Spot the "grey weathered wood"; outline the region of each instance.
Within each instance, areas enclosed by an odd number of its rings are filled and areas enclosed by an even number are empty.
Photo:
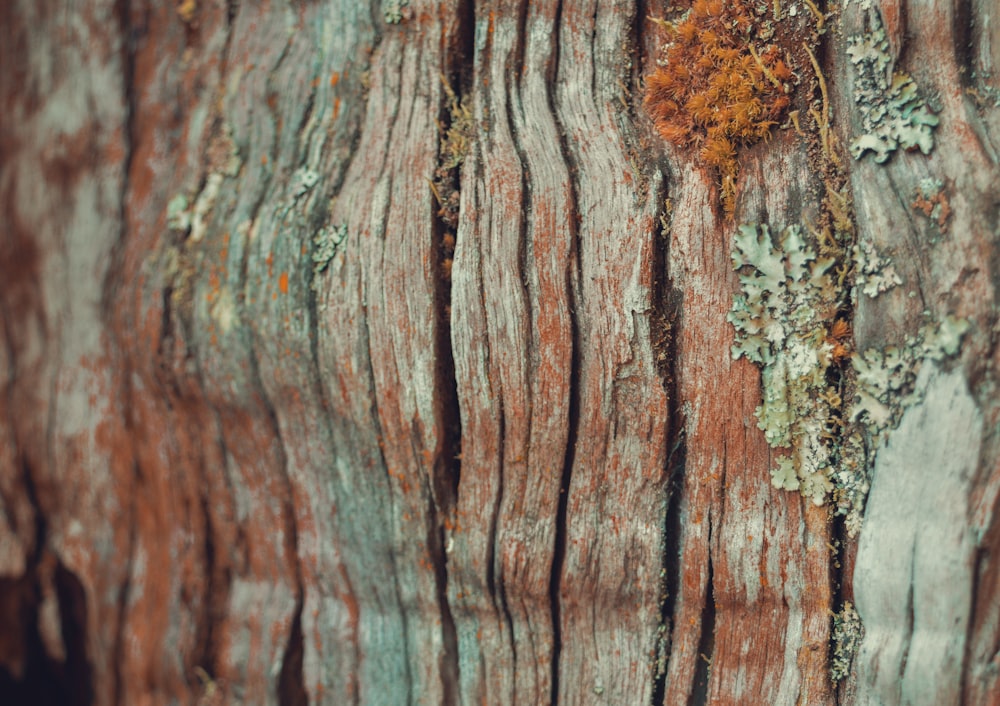
[[[105,704],[706,703],[998,703],[1000,428],[997,225],[1000,40],[991,3],[850,2],[829,17],[818,55],[830,94],[833,127],[860,239],[891,258],[903,284],[874,298],[859,294],[850,313],[855,351],[903,344],[926,324],[952,315],[971,322],[957,356],[921,366],[918,399],[877,446],[868,512],[857,540],[826,509],[769,484],[774,457],[753,416],[761,396],[759,370],[732,357],[733,237],[740,222],[809,223],[818,217],[823,187],[815,143],[788,128],[742,153],[734,214],[720,208],[717,177],[660,139],[641,110],[641,77],[653,69],[665,4],[594,0],[234,2],[16,2],[0,3],[0,509],[0,702]],[[897,64],[911,74],[940,117],[930,155],[899,150],[884,164],[852,159],[846,148],[861,128],[845,38],[868,27],[879,11]],[[838,686],[828,679],[832,611],[854,601],[866,628],[852,674]],[[454,195],[436,177],[452,115],[450,88],[470,112],[469,149],[456,176],[457,221],[438,209]],[[942,179],[952,214],[938,224],[912,206],[922,178]],[[346,234],[327,262],[314,263],[316,234]],[[801,65],[797,92],[812,90],[812,67]],[[812,23],[805,4],[784,1],[782,9]],[[181,195],[191,223],[176,219]]]
[[[941,704],[961,702],[962,665],[974,592],[975,538],[967,523],[971,482],[975,475],[983,433],[983,421],[960,369],[945,373],[926,365],[916,385],[924,399],[908,410],[884,447],[879,450],[866,516],[867,529],[860,543],[854,583],[858,610],[865,620],[865,634],[858,657],[859,703]]]

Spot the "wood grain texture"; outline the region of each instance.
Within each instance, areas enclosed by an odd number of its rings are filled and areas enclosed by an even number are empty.
[[[825,509],[769,484],[775,456],[757,425],[761,373],[746,360],[732,361],[733,236],[742,222],[808,226],[821,216],[816,146],[787,128],[741,154],[735,214],[723,214],[715,176],[658,138],[641,112],[641,79],[656,61],[656,22],[667,3],[630,0],[371,0],[161,3],[145,0],[19,1],[0,7],[0,534],[0,704],[124,704],[814,704],[935,703],[998,704],[1000,619],[1000,424],[997,221],[1000,37],[988,0],[958,5],[898,0],[843,6],[816,51],[829,88],[835,135],[847,146],[861,127],[845,37],[864,31],[880,11],[896,66],[910,73],[940,118],[930,155],[899,150],[883,165],[842,153],[860,239],[891,258],[904,283],[874,299],[860,294],[851,311],[855,350],[887,347],[950,315],[971,321],[958,357],[920,368],[920,398],[877,446],[868,512],[857,541]],[[866,628],[852,674],[838,685],[829,680],[831,612],[854,601]],[[472,117],[456,182],[457,222],[438,179],[457,120],[450,91]],[[913,206],[918,184],[927,177],[941,180],[951,214],[940,223]],[[346,234],[319,262],[314,239]]]
[[[997,440],[996,234],[996,108],[976,101],[997,50],[996,36],[987,39],[986,5],[976,3],[960,11],[931,3],[904,3],[905,41],[896,66],[911,73],[926,95],[935,96],[940,121],[932,154],[898,153],[883,167],[863,160],[850,166],[860,239],[872,242],[899,264],[903,285],[873,300],[862,296],[856,305],[855,328],[858,350],[899,344],[926,320],[939,320],[948,315],[966,317],[972,324],[958,364],[945,370],[922,370],[918,385],[927,386],[923,401],[910,410],[876,457],[873,484],[853,578],[859,612],[866,628],[857,664],[858,682],[848,702],[867,703],[996,703],[997,671],[985,664],[995,661],[996,626],[995,532],[1000,456]],[[912,206],[920,179],[940,179],[953,213],[943,228]],[[865,17],[854,8],[843,17],[844,32],[859,32]],[[977,37],[967,66],[940,58],[961,53],[972,35]],[[836,113],[854,118],[848,94],[841,94]],[[833,54],[835,76],[848,73],[845,56]],[[963,664],[948,661],[950,654],[965,654]]]
[[[560,703],[592,703],[596,696],[609,702],[645,703],[650,697],[659,613],[663,506],[665,501],[668,419],[667,396],[655,364],[653,318],[657,225],[661,176],[655,171],[641,171],[631,159],[639,137],[628,119],[624,92],[637,8],[633,2],[564,2],[559,31],[559,68],[556,73],[555,110],[566,136],[567,159],[575,171],[576,211],[579,217],[574,304],[576,317],[578,421],[566,494],[565,557],[559,584],[561,640],[572,648],[560,653]]]

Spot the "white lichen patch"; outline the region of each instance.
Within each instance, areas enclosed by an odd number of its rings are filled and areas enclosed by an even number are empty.
[[[871,349],[853,357],[853,365],[857,373],[857,394],[851,412],[851,419],[866,424],[874,436],[897,425],[905,408],[920,400],[915,384],[921,364],[926,360],[942,360],[958,353],[963,335],[970,329],[968,320],[947,316],[936,325],[930,324],[921,328],[916,337],[910,337],[902,346],[889,346],[883,350]]]
[[[204,237],[208,227],[208,219],[219,193],[224,178],[222,173],[217,172],[209,173],[204,187],[196,199],[191,216],[190,238],[194,242],[198,242]]]
[[[898,147],[910,150],[918,148],[927,155],[933,147],[933,129],[939,122],[937,117],[931,112],[912,78],[906,73],[892,69],[888,38],[876,12],[871,14],[873,25],[871,31],[848,38],[847,54],[855,67],[854,100],[860,111],[864,133],[852,142],[850,149],[855,159],[860,159],[868,150],[874,153],[876,162],[885,162]]]
[[[789,449],[789,456],[780,458],[772,473],[772,483],[778,488],[797,490],[817,504],[822,504],[832,489],[830,430],[835,424],[831,402],[837,396],[828,394],[827,372],[832,363],[833,346],[828,340],[828,325],[836,312],[837,290],[829,272],[835,260],[821,257],[806,242],[798,225],[787,226],[774,241],[767,225],[745,224],[739,228],[732,257],[736,270],[748,269],[739,277],[743,293],[736,296],[728,319],[737,331],[732,353],[734,358],[745,357],[761,367],[763,399],[756,411],[759,426],[771,447]]]
[[[389,24],[398,24],[402,22],[404,18],[404,10],[409,4],[409,0],[383,0],[382,8],[384,21]]]
[[[835,682],[841,681],[850,674],[851,666],[861,642],[864,632],[860,617],[851,602],[845,602],[841,611],[834,614],[832,639],[833,647],[831,658],[831,679]]]
[[[855,538],[860,531],[865,504],[870,488],[870,461],[861,432],[854,430],[842,438],[836,450],[836,461],[833,465],[832,481],[834,485],[833,498],[836,514],[845,518],[845,528],[849,538]]]
[[[871,242],[863,241],[853,248],[855,263],[855,284],[858,290],[872,298],[898,285],[902,284],[902,280],[896,271],[889,258],[880,256]]]
[[[316,171],[304,167],[297,170],[294,174],[291,181],[291,191],[292,199],[296,200],[300,198],[313,188],[319,180],[319,175]]]
[[[220,332],[227,335],[232,329],[238,317],[237,304],[229,288],[224,286],[220,291],[215,301],[210,310],[211,315],[219,327]]]
[[[313,237],[313,248],[311,257],[313,264],[313,288],[315,289],[319,280],[319,276],[327,267],[337,252],[340,246],[345,240],[347,236],[347,225],[341,224],[336,226],[325,226],[315,233]]]
[[[169,202],[167,208],[167,225],[169,229],[181,232],[187,232],[191,226],[191,217],[188,198],[183,194],[177,194]]]

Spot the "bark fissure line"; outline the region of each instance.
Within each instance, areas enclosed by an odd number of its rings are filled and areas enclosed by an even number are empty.
[[[675,372],[677,356],[673,325],[679,318],[681,296],[668,274],[668,263],[669,214],[662,214],[655,228],[652,267],[652,278],[654,283],[651,340],[655,364],[667,397],[668,435],[664,471],[664,488],[660,568],[660,609],[654,649],[655,658],[652,667],[652,704],[662,704],[665,695],[667,670],[670,657],[670,642],[671,620],[674,613],[680,569],[679,555],[681,546],[681,501],[683,497],[683,483],[679,480],[684,471],[685,456],[684,427],[681,411],[677,403],[679,397]],[[665,179],[655,198],[662,204],[667,191],[667,183]],[[637,44],[641,44],[642,15],[637,18],[638,35]]]
[[[580,332],[577,317],[578,306],[574,283],[580,281],[579,242],[579,215],[577,189],[574,178],[567,181],[569,211],[564,217],[569,226],[571,242],[569,252],[570,262],[566,269],[565,286],[567,305],[569,310],[570,346],[569,405],[567,415],[568,428],[565,454],[561,471],[555,526],[555,534],[549,590],[553,636],[551,672],[551,704],[559,704],[560,688],[559,674],[563,645],[561,603],[561,579],[566,556],[568,502],[577,445],[577,437],[580,426],[581,387],[580,382]],[[545,87],[549,108],[559,140],[559,151],[564,162],[572,167],[572,153],[567,144],[567,132],[556,108],[555,77],[559,75],[562,42],[563,2],[559,0],[556,5],[553,23],[556,34],[553,45],[549,79]]]
[[[442,80],[446,81],[445,100],[441,106],[438,164],[432,186],[440,208],[432,214],[434,273],[436,386],[439,391],[438,403],[443,437],[432,469],[428,545],[433,551],[438,606],[441,613],[443,650],[439,666],[446,704],[457,703],[459,698],[459,650],[456,624],[448,598],[448,558],[450,535],[456,525],[455,509],[461,476],[462,438],[461,417],[451,331],[452,288],[451,283],[452,262],[457,241],[457,226],[460,215],[461,170],[465,155],[452,153],[460,147],[450,143],[449,137],[464,128],[465,102],[471,79],[471,65],[464,61],[464,55],[470,53],[475,24],[474,0],[461,0],[455,8],[455,34],[447,39]],[[439,193],[437,186],[443,183],[448,189],[446,194]]]
[[[517,219],[516,273],[526,296],[530,286],[527,280],[528,260],[531,254],[531,246],[528,240],[529,224],[536,211],[532,194],[529,164],[519,131],[518,113],[523,110],[523,98],[519,81],[521,71],[504,70],[504,94],[503,117],[510,131],[510,138],[519,166],[521,217]],[[502,543],[507,536],[498,537],[495,527],[491,534],[496,556],[501,556],[500,580],[497,584],[496,598],[508,632],[513,674],[517,675],[520,669],[529,670],[533,665],[520,664],[517,623],[523,621],[524,613],[519,611],[516,620],[510,602],[522,600],[522,596],[514,595],[508,598],[508,588],[512,578],[504,570],[506,548]],[[514,427],[516,436],[510,443],[501,432],[501,461],[497,500],[498,519],[502,518],[507,488],[506,476],[510,469],[522,469],[516,460],[509,457],[511,443],[519,444],[523,428],[518,418]],[[513,45],[507,50],[508,66],[524,67],[527,43],[525,36],[528,9],[526,1],[516,4],[515,27]],[[530,360],[531,348],[536,335],[535,322],[529,312],[527,319],[527,334],[524,338],[521,360]],[[528,408],[527,413],[530,427],[534,402],[529,393],[527,400]],[[529,441],[526,449],[530,457],[524,468],[531,468]],[[519,399],[515,394],[506,397],[505,406],[511,404],[510,398]],[[510,520],[500,525],[502,534]],[[515,684],[514,695],[520,691]],[[511,410],[515,415],[520,410]]]
[[[135,79],[136,52],[133,42],[133,17],[129,0],[116,0],[114,10],[119,27],[121,74],[124,109],[121,197],[118,207],[119,230],[117,243],[112,250],[112,264],[106,269],[102,290],[102,322],[108,331],[113,331],[116,308],[112,303],[116,292],[117,276],[125,273],[123,254],[128,238],[128,206],[131,193],[131,172],[136,141],[135,122],[137,103]],[[127,511],[127,523],[130,528],[123,580],[116,597],[118,618],[112,651],[114,668],[113,689],[115,701],[121,704],[125,691],[123,667],[126,663],[126,633],[129,628],[127,620],[135,559],[137,530],[135,526],[140,488],[144,482],[133,442],[136,437],[134,433],[128,433],[130,442],[127,450],[131,457],[132,476],[134,483]],[[131,375],[126,374],[117,392],[122,396],[127,413],[123,422],[127,432],[131,432],[133,403]]]

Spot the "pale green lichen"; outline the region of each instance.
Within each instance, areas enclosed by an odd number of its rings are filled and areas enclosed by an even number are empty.
[[[860,616],[854,608],[851,602],[845,602],[841,611],[833,615],[832,653],[830,662],[831,666],[831,679],[835,682],[840,681],[849,675],[853,661],[861,642],[864,632]]]
[[[918,148],[927,155],[933,147],[933,129],[939,122],[937,117],[931,112],[910,75],[891,69],[892,59],[889,53],[889,41],[878,15],[875,11],[871,15],[873,25],[871,31],[848,39],[847,53],[855,67],[854,101],[860,109],[864,133],[851,143],[850,150],[855,159],[859,159],[868,151],[875,153],[875,162],[884,163],[897,148],[912,149]]]
[[[787,226],[774,241],[767,225],[745,224],[739,228],[732,257],[735,269],[749,268],[739,277],[743,293],[734,298],[733,308],[727,318],[737,331],[732,353],[734,358],[745,357],[761,367],[763,401],[756,411],[759,427],[772,447],[790,449],[790,456],[781,457],[771,473],[774,486],[797,491],[821,505],[832,489],[829,429],[835,424],[827,390],[827,372],[832,362],[833,345],[828,340],[827,322],[833,319],[836,309],[837,292],[833,278],[828,273],[835,260],[820,256],[807,244],[798,225]]]
[[[939,231],[944,231],[947,227],[947,222],[951,214],[951,207],[945,189],[944,181],[931,177],[927,177],[920,180],[914,194],[914,200],[911,205],[937,225]]]
[[[876,435],[897,425],[906,408],[920,399],[920,391],[915,388],[916,377],[924,360],[939,361],[955,355],[959,352],[962,337],[972,325],[966,320],[947,315],[937,325],[929,324],[921,328],[916,337],[908,338],[903,345],[886,347],[882,350],[870,349],[852,359],[857,375],[857,395],[852,408],[851,419],[866,424],[871,432]]]
[[[383,7],[383,18],[386,23],[391,24],[400,24],[404,18],[404,10],[409,4],[409,0],[383,0],[382,9]]]
[[[864,507],[870,487],[870,460],[861,432],[853,430],[841,439],[836,449],[831,478],[834,485],[833,500],[836,515],[843,516],[848,537],[853,539],[860,532]]]
[[[208,220],[222,186],[224,175],[219,172],[212,172],[208,176],[202,190],[196,198],[190,217],[190,238],[192,242],[198,242],[202,240],[208,229]]]
[[[313,263],[313,274],[312,285],[314,289],[318,286],[319,276],[328,266],[347,236],[347,225],[341,224],[334,226],[325,226],[315,233],[313,237],[313,246],[311,258]]]
[[[304,167],[297,170],[293,175],[291,182],[291,195],[293,200],[298,200],[313,188],[319,180],[319,175],[316,171]]]
[[[176,194],[169,202],[167,208],[167,225],[169,229],[180,232],[187,232],[191,226],[191,214],[189,208],[189,199],[183,194]]]
[[[854,247],[855,269],[855,286],[866,295],[873,298],[903,282],[888,258],[880,256],[871,242],[863,241]]]

